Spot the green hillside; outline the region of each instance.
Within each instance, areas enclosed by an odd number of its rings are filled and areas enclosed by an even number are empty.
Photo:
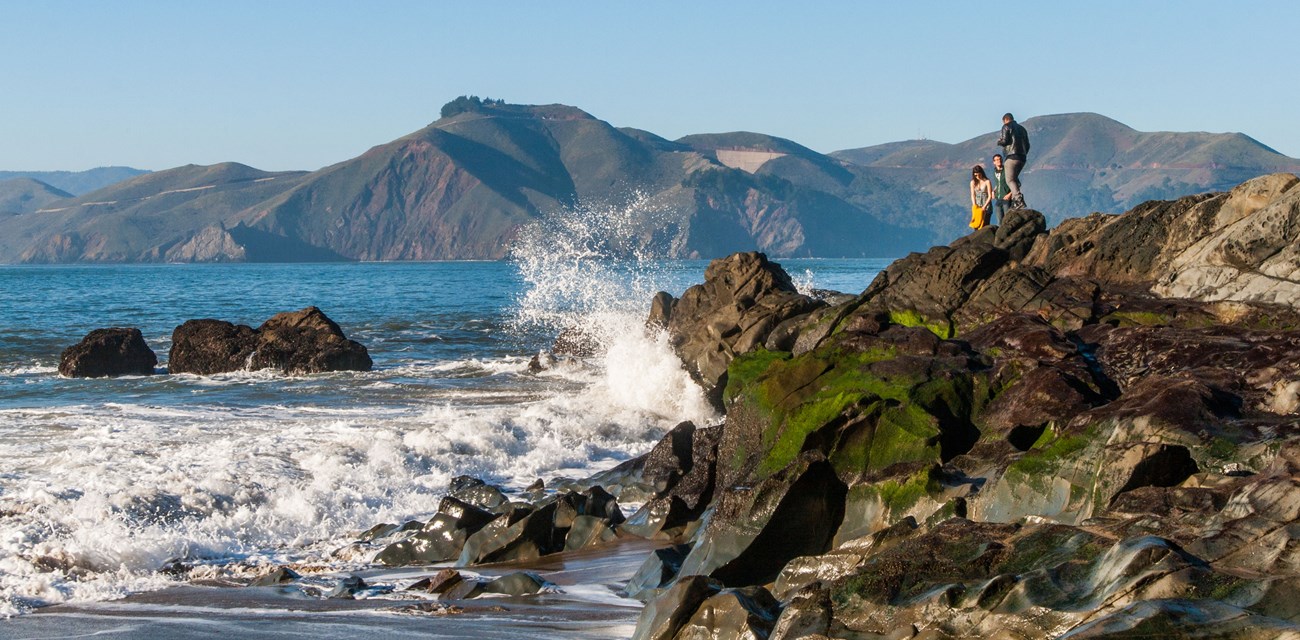
[[[73,197],[70,194],[38,180],[29,178],[13,178],[6,180],[0,180],[0,212],[11,213],[28,213],[49,206],[53,203]]]
[[[63,200],[44,209],[4,220],[0,239],[0,259],[6,262],[112,262],[167,261],[169,251],[186,243],[206,229],[226,223],[237,212],[286,189],[306,175],[302,172],[266,173],[234,162],[209,166],[193,165],[142,175],[69,200]]]

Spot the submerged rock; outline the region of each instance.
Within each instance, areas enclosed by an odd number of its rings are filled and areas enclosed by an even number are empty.
[[[145,342],[139,328],[107,328],[93,330],[77,344],[64,350],[60,357],[59,373],[64,376],[85,378],[130,375],[152,375],[158,358]]]
[[[483,585],[483,592],[515,596],[532,595],[554,586],[535,573],[520,571],[507,574],[494,579]]]
[[[287,567],[276,567],[276,568],[258,577],[251,582],[249,586],[274,586],[289,583],[301,579],[301,575],[295,571]]]

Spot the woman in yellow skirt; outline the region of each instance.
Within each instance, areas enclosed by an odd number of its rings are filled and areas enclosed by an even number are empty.
[[[983,165],[975,165],[972,170],[972,178],[970,182],[970,194],[972,209],[972,217],[969,226],[977,230],[989,225],[989,210],[993,197],[992,183],[987,177]]]

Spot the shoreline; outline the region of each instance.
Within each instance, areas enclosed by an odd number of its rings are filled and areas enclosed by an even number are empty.
[[[519,640],[600,639],[631,636],[644,604],[614,591],[624,585],[651,552],[667,543],[635,538],[621,538],[616,542],[588,549],[552,555],[529,561],[476,565],[465,570],[488,578],[524,570],[535,572],[556,586],[559,592],[527,596],[481,596],[470,601],[436,600],[402,592],[403,587],[448,565],[444,564],[390,568],[376,567],[353,573],[376,586],[394,585],[392,593],[355,599],[332,599],[306,595],[297,585],[258,587],[185,584],[108,601],[52,605],[0,622],[6,637],[15,640],[62,637],[165,639],[210,638],[218,634],[246,638],[283,638],[286,634],[337,638],[412,637]],[[453,613],[415,611],[420,605],[443,605],[461,608]],[[309,574],[308,579],[336,574]]]

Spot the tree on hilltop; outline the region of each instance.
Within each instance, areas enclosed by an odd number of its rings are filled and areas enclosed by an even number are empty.
[[[481,99],[477,96],[471,95],[462,95],[444,105],[441,109],[440,116],[444,118],[452,117],[461,113],[472,112],[478,112],[490,107],[504,105],[505,101],[502,99],[485,98]]]

